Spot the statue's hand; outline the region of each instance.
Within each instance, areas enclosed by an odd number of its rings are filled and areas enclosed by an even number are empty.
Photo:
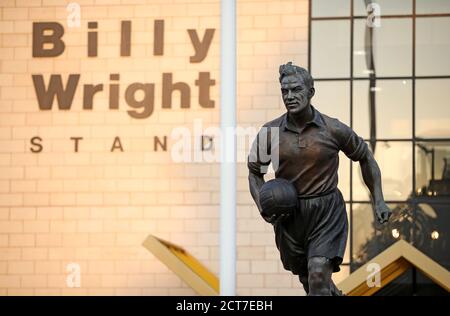
[[[282,214],[278,216],[274,214],[272,216],[268,217],[263,216],[266,222],[271,223],[273,225],[279,224],[278,223],[283,221],[290,216],[288,215],[290,214],[285,213],[287,214]]]
[[[381,224],[388,222],[389,218],[392,214],[392,212],[390,208],[388,207],[384,201],[380,202],[375,205],[375,212],[378,222]]]

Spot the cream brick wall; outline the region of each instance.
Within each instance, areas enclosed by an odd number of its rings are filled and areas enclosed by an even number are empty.
[[[168,152],[153,151],[153,136],[169,136],[172,129],[179,126],[191,127],[194,119],[201,118],[204,127],[219,124],[220,1],[216,0],[78,0],[81,7],[81,28],[67,28],[67,1],[46,0],[1,1],[0,48],[0,295],[195,295],[192,290],[140,245],[149,233],[182,245],[218,275],[219,265],[219,163],[176,163],[171,160],[169,140]],[[238,123],[245,127],[257,127],[284,112],[278,88],[278,65],[290,61],[307,66],[307,24],[308,0],[238,0]],[[275,247],[272,228],[261,220],[248,191],[246,165],[238,163],[237,286],[240,295],[303,295],[298,279],[283,270]],[[51,73],[62,74],[65,83],[70,72],[82,74],[71,111],[58,111],[55,103],[52,111],[39,111],[31,76],[41,72],[47,80]],[[66,50],[62,55],[54,58],[32,58],[32,22],[56,21],[64,25]],[[153,114],[145,119],[133,119],[125,111],[130,110],[123,97],[125,87],[132,82],[155,82],[155,105]],[[191,86],[191,109],[179,109],[179,98],[174,93],[172,109],[161,109],[162,72],[173,72],[173,81],[186,81]],[[188,63],[193,51],[186,29],[197,29],[201,38],[206,27],[216,29],[207,57],[200,63]],[[208,71],[217,84],[211,88],[211,98],[216,102],[215,109],[203,109],[197,104],[198,92],[194,82],[199,71]],[[155,19],[165,19],[165,39],[164,56],[153,56],[153,23]],[[132,20],[131,57],[120,57],[120,20]],[[120,73],[119,111],[108,110],[109,73]],[[82,110],[82,85],[103,83],[105,90],[94,97],[93,111]],[[87,58],[87,21],[98,21],[98,57]],[[81,270],[81,288],[69,288],[66,284],[68,263],[79,263]],[[44,149],[39,155],[30,151],[30,138],[40,135]],[[110,150],[116,136],[120,137],[124,152]],[[83,137],[76,154],[71,137]]]

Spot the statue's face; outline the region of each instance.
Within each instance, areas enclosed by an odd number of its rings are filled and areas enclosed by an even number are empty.
[[[298,75],[289,75],[283,77],[281,81],[281,87],[282,97],[287,111],[292,114],[296,114],[301,112],[308,106],[311,95],[310,90],[313,89],[308,86],[304,81],[302,77]]]

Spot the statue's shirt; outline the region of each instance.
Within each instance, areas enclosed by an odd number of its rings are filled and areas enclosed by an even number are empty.
[[[368,149],[367,144],[349,127],[337,119],[329,117],[321,113],[313,107],[313,119],[307,123],[301,131],[291,122],[287,113],[274,120],[264,124],[253,143],[248,159],[248,167],[251,172],[257,174],[265,174],[271,162],[275,171],[275,176],[289,180],[294,184],[300,196],[315,196],[331,191],[337,187],[338,182],[339,150],[343,151],[352,161],[359,161],[366,156]]]

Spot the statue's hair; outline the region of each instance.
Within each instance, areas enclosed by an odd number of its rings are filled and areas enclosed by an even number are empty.
[[[280,78],[279,76],[279,81],[281,82],[284,76],[291,75],[295,75],[300,77],[303,78],[304,82],[310,87],[314,87],[314,81],[312,77],[309,72],[305,69],[301,67],[292,64],[292,62],[288,62],[287,64],[281,65],[280,64],[279,70]]]

